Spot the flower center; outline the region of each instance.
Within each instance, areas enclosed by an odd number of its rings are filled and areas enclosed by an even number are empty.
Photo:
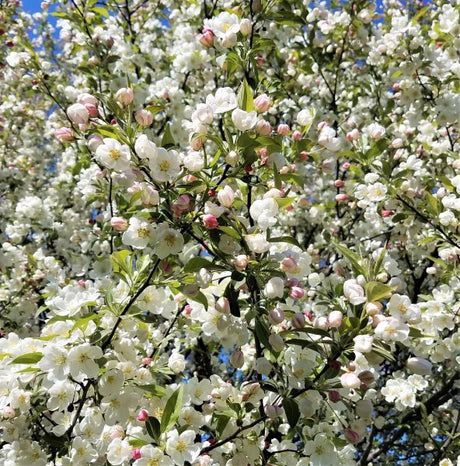
[[[178,452],[182,453],[186,450],[187,444],[185,441],[181,440],[179,440],[177,444],[176,449]]]
[[[149,236],[149,232],[148,228],[144,227],[142,227],[138,229],[137,232],[138,237],[143,238],[145,238]]]
[[[119,150],[115,149],[111,149],[109,152],[109,155],[112,160],[118,160],[120,158],[121,154]]]
[[[166,160],[162,160],[159,164],[159,167],[161,171],[167,172],[170,168],[170,162]]]

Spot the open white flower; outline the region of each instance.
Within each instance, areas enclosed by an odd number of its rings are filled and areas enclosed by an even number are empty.
[[[194,431],[188,429],[179,435],[178,431],[175,429],[168,433],[168,437],[166,445],[166,452],[172,459],[176,465],[183,465],[186,461],[193,463],[199,455],[200,451],[200,445],[194,442],[196,435]]]
[[[105,138],[102,143],[96,150],[96,157],[99,162],[108,168],[120,171],[128,169],[131,156],[129,147],[121,144],[116,140],[111,138]]]
[[[156,253],[159,258],[163,259],[172,254],[177,254],[183,249],[184,243],[184,239],[181,233],[175,230],[170,228],[166,228],[159,232],[158,236],[158,240],[156,246]]]
[[[94,346],[87,343],[73,347],[69,352],[68,358],[70,373],[74,378],[82,375],[88,378],[96,378],[99,373],[99,367],[96,363],[95,360],[103,357],[103,353],[100,347]]]
[[[251,129],[256,125],[257,121],[257,112],[253,111],[249,112],[236,108],[232,113],[232,120],[236,128],[241,131],[247,131]]]
[[[181,160],[177,151],[172,150],[168,151],[163,148],[158,148],[156,157],[149,159],[149,166],[153,179],[158,182],[173,181],[179,175],[180,171]]]
[[[257,200],[251,205],[250,212],[251,217],[256,221],[260,229],[265,230],[270,227],[276,224],[277,220],[276,216],[278,215],[279,209],[277,202],[274,198],[265,198],[267,199]]]
[[[140,448],[140,452],[141,458],[134,462],[134,466],[173,466],[173,461],[167,456],[158,448],[151,445],[146,445]]]
[[[122,238],[123,243],[137,249],[143,249],[150,243],[154,240],[155,236],[155,230],[153,225],[143,218],[139,217],[131,217],[129,221],[129,226],[127,230],[123,233]]]
[[[215,113],[224,113],[228,111],[232,110],[237,107],[237,98],[235,93],[232,88],[227,87],[217,89],[215,95],[208,95],[206,100],[206,104],[210,105],[213,109]]]

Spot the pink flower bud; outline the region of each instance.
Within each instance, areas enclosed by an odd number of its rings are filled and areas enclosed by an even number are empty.
[[[254,99],[254,106],[257,112],[259,113],[263,113],[269,110],[271,102],[269,97],[265,94],[260,95]]]
[[[308,152],[304,151],[303,150],[300,154],[300,160],[303,161],[307,161],[309,159],[309,155]]]
[[[361,384],[361,381],[355,373],[349,372],[348,373],[344,373],[340,378],[340,382],[344,388],[352,389],[359,388]]]
[[[273,324],[278,324],[284,321],[285,317],[284,311],[280,310],[282,309],[275,308],[270,311],[268,317],[269,321]]]
[[[88,112],[90,117],[93,118],[97,117],[98,115],[98,111],[97,107],[91,104],[86,104],[84,105]]]
[[[348,428],[344,430],[344,435],[346,439],[349,443],[354,445],[360,442],[360,438],[359,434],[355,431],[349,428]]]
[[[320,121],[322,122],[318,123],[317,129],[318,131],[319,132],[326,127],[330,126],[328,122],[324,121]]]
[[[248,264],[248,257],[245,255],[238,255],[234,260],[234,264],[238,271],[239,270],[240,271],[245,270]]]
[[[328,330],[329,327],[327,317],[324,316],[320,316],[319,318],[318,316],[314,322],[314,326],[317,328],[323,329],[324,330]]]
[[[294,273],[298,272],[299,268],[297,262],[294,258],[289,257],[285,258],[281,261],[280,269],[285,272],[290,273]]]
[[[79,282],[77,282],[79,286],[84,287],[86,284],[85,280],[81,279],[79,280],[77,281]]]
[[[302,288],[298,286],[295,286],[291,288],[289,292],[289,296],[293,299],[297,300],[303,298],[303,297],[305,294],[305,289]]]
[[[141,361],[143,365],[150,365],[151,361],[152,363],[152,358],[148,357],[143,357]]]
[[[149,415],[148,411],[144,410],[146,409],[141,409],[138,415],[137,420],[141,422],[145,422],[148,419]]]
[[[394,213],[394,211],[390,210],[382,210],[381,215],[384,218],[391,217]]]
[[[272,128],[269,122],[265,120],[261,119],[257,121],[255,128],[255,130],[259,135],[264,136],[270,136],[272,133]]]
[[[214,40],[214,35],[211,29],[207,28],[203,29],[202,33],[199,37],[199,41],[202,46],[206,48],[209,48],[213,46]]]
[[[290,127],[286,124],[280,124],[279,126],[278,124],[277,130],[278,134],[284,136],[288,135],[290,131]]]
[[[147,110],[143,109],[139,110],[135,113],[135,118],[138,124],[142,126],[146,127],[150,126],[153,122],[153,116],[151,112]]]
[[[56,138],[61,142],[69,142],[75,139],[72,130],[69,128],[59,128],[61,129],[57,129],[54,133]]]
[[[304,327],[305,325],[305,317],[302,313],[298,312],[292,317],[291,322],[292,326],[295,328],[300,329]]]
[[[345,202],[348,198],[349,197],[345,194],[338,194],[335,196],[335,200],[338,202]]]
[[[383,306],[382,305],[380,302],[370,302],[366,304],[365,309],[367,315],[369,316],[373,316],[379,314]]]
[[[232,366],[236,368],[241,368],[244,364],[244,355],[242,351],[238,350],[239,351],[234,351],[231,355],[230,361]]]
[[[99,145],[101,145],[103,142],[101,137],[97,135],[92,135],[88,140],[87,145],[90,150],[90,151],[94,153]]]
[[[264,409],[265,413],[269,418],[273,420],[280,416],[282,413],[282,409],[280,406],[274,405],[267,405]]]
[[[230,305],[228,299],[225,297],[221,297],[216,301],[215,305],[215,309],[219,312],[223,313],[224,314],[229,314],[230,312]]]
[[[332,311],[328,316],[328,321],[329,327],[334,328],[339,328],[342,322],[343,315],[341,311]]]
[[[89,104],[94,106],[97,107],[98,103],[97,98],[94,96],[88,93],[83,93],[79,95],[77,99],[77,102],[83,105],[85,105]]]
[[[338,188],[343,187],[345,183],[344,182],[343,180],[338,179],[334,181],[334,186]]]
[[[342,168],[345,170],[350,169],[348,168],[352,165],[348,162],[344,162],[342,165]]]
[[[359,132],[357,128],[354,129],[346,134],[346,138],[350,141],[356,140],[359,136]]]
[[[328,393],[328,398],[331,402],[336,403],[340,401],[341,400],[341,396],[339,392],[336,390],[330,390]]]
[[[302,135],[300,131],[297,130],[293,132],[292,137],[294,141],[299,141],[302,137]]]
[[[134,98],[134,94],[132,89],[130,88],[121,88],[115,93],[115,98],[121,105],[126,106],[132,103]]]
[[[67,108],[67,114],[72,123],[79,125],[81,124],[85,124],[88,122],[90,115],[86,107],[80,103],[76,103]]]
[[[124,231],[128,228],[128,224],[127,220],[126,220],[121,217],[112,217],[110,221],[110,224],[113,229],[117,231]]]
[[[360,372],[358,375],[358,377],[362,383],[367,385],[367,386],[371,385],[374,381],[374,376],[372,372],[368,370],[367,370]]]
[[[0,414],[4,419],[11,419],[15,417],[16,415],[15,409],[9,406],[7,406],[3,408]]]
[[[416,374],[423,375],[427,375],[431,373],[432,365],[428,360],[422,358],[416,357],[412,357],[408,359],[406,364],[408,369],[412,372]]]
[[[132,458],[133,460],[137,460],[141,458],[141,455],[140,448],[136,448],[132,450]]]
[[[219,223],[217,218],[212,214],[205,214],[203,217],[203,223],[206,229],[214,229],[218,227]]]
[[[177,199],[172,205],[171,208],[173,212],[176,217],[181,217],[184,212],[189,211],[193,208],[193,199],[190,195],[186,194],[181,194]]]

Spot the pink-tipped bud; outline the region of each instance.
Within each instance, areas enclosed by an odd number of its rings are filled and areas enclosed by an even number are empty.
[[[219,223],[217,217],[212,214],[205,214],[203,217],[203,224],[206,229],[214,229],[218,227]]]
[[[230,312],[230,307],[229,300],[225,297],[221,297],[216,301],[215,305],[215,309],[219,312],[225,314],[229,314]]]
[[[280,309],[276,308],[272,309],[269,313],[268,320],[269,318],[270,323],[274,324],[278,324],[284,321],[285,317],[284,311]]]
[[[345,439],[351,444],[355,445],[355,444],[359,443],[360,439],[360,438],[359,434],[355,431],[349,428],[346,428],[344,432]]]
[[[87,110],[89,114],[90,118],[94,118],[98,116],[98,110],[97,106],[90,104],[86,104],[84,105]]]
[[[115,98],[121,105],[126,106],[132,103],[134,98],[134,94],[132,89],[130,88],[121,88],[116,92],[115,97]]]
[[[349,197],[345,194],[338,194],[335,196],[335,200],[338,202],[345,202],[348,198]]]
[[[355,128],[356,129],[354,129],[346,134],[346,137],[350,142],[357,139],[359,136],[359,130]]]
[[[271,102],[269,97],[265,94],[260,95],[254,99],[254,106],[255,110],[259,113],[263,113],[269,110]]]
[[[141,453],[140,448],[136,448],[132,450],[132,458],[133,460],[137,460],[141,458]]]
[[[328,398],[330,402],[336,403],[340,401],[341,400],[341,396],[339,392],[336,390],[330,390],[328,393]]]
[[[71,128],[59,128],[61,129],[57,129],[54,133],[55,137],[61,142],[69,142],[74,140],[74,136],[72,131]]]
[[[151,364],[152,360],[152,358],[148,357],[144,357],[144,359],[143,357],[141,361],[142,363],[142,364],[147,366]]]
[[[339,328],[342,322],[343,316],[342,312],[340,311],[332,311],[328,316],[328,321],[329,327],[334,328]]]
[[[247,256],[245,255],[238,255],[234,260],[234,264],[237,269],[237,270],[241,271],[246,269],[247,266],[249,261]]]
[[[128,228],[128,224],[127,220],[126,220],[121,217],[112,217],[110,221],[110,224],[113,229],[117,231],[124,231]]]
[[[264,136],[270,136],[272,133],[272,127],[268,121],[261,119],[257,121],[256,125],[255,130],[259,135]]]
[[[148,419],[149,415],[148,411],[144,409],[141,409],[138,415],[137,420],[141,422],[145,422]]]
[[[342,168],[345,170],[348,170],[351,165],[349,162],[345,162],[342,164]]]
[[[274,405],[267,405],[264,410],[266,415],[271,419],[273,420],[280,416],[282,413],[282,409],[280,406]]]
[[[297,273],[299,269],[297,262],[294,258],[288,257],[284,258],[281,262],[280,269],[285,272],[290,273]]]
[[[292,137],[294,141],[299,141],[302,137],[302,135],[300,131],[297,130],[293,132]]]
[[[238,350],[239,351],[234,351],[231,355],[230,361],[232,366],[236,368],[241,368],[244,364],[244,355],[242,351]]]
[[[412,372],[419,375],[427,375],[431,373],[432,365],[428,360],[422,358],[416,357],[412,357],[407,360],[406,364],[408,369]]]
[[[76,103],[68,107],[67,112],[68,117],[74,124],[79,125],[83,125],[87,123],[89,119],[90,115],[86,107],[80,103]]]
[[[304,327],[305,325],[305,315],[299,312],[294,315],[291,320],[291,323],[294,328],[300,329]]]
[[[338,188],[343,187],[345,184],[343,180],[338,179],[334,181],[334,186]]]
[[[366,304],[365,309],[367,315],[370,316],[376,316],[374,315],[380,314],[379,313],[383,307],[381,303],[377,301],[373,302],[370,302]]]
[[[381,215],[383,218],[392,217],[390,216],[394,215],[394,211],[390,210],[382,210]]]
[[[214,35],[211,29],[207,28],[203,29],[202,33],[198,38],[200,43],[203,47],[208,48],[212,47],[214,43]]]
[[[153,122],[153,116],[151,112],[147,110],[143,109],[142,110],[138,110],[135,114],[135,118],[138,124],[144,127],[146,127],[150,126]]]
[[[344,373],[340,378],[340,382],[343,387],[348,389],[352,389],[359,388],[361,384],[361,381],[355,373],[349,372],[348,373]]]
[[[301,287],[297,286],[293,286],[290,290],[289,292],[289,296],[293,299],[297,300],[303,298],[305,294],[305,289]]]
[[[286,136],[288,135],[290,131],[290,127],[286,124],[280,124],[279,126],[278,124],[277,130],[278,134],[283,135],[281,136]]]

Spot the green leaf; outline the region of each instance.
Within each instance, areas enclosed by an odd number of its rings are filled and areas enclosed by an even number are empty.
[[[224,293],[224,297],[225,297],[229,300],[230,310],[231,314],[237,317],[240,317],[240,308],[238,300],[239,295],[239,291],[236,290],[234,285],[231,281],[227,286]]]
[[[345,246],[334,242],[334,246],[351,264],[354,271],[365,276],[367,275],[367,271],[362,264],[362,260],[358,254],[352,251]]]
[[[251,89],[247,82],[245,78],[242,83],[238,92],[238,107],[247,112],[253,111],[254,109],[253,97]]]
[[[272,348],[269,341],[270,331],[268,327],[261,319],[256,317],[255,325],[254,330],[257,337],[264,346],[269,349],[272,350]]]
[[[241,240],[241,236],[234,228],[227,226],[221,226],[217,229],[223,232],[229,236],[234,238],[238,240]]]
[[[366,297],[368,302],[373,301],[379,301],[379,300],[389,296],[397,287],[392,287],[376,281],[372,281],[367,283],[365,287],[366,291]]]
[[[291,244],[296,246],[302,249],[301,245],[299,243],[296,238],[288,236],[284,236],[282,237],[277,237],[269,238],[268,241],[271,242],[282,242]]]
[[[156,397],[160,398],[166,395],[166,389],[160,385],[154,384],[148,384],[144,385],[135,385],[139,388],[143,390]]]
[[[102,7],[94,7],[93,10],[94,11],[107,18],[111,17],[110,16],[107,10],[108,9],[106,9]]]
[[[33,352],[31,353],[27,353],[15,358],[14,360],[9,363],[11,364],[34,364],[40,361],[43,357],[43,353],[39,352]]]
[[[171,132],[171,127],[170,123],[167,123],[165,129],[162,139],[161,144],[162,147],[167,149],[172,147],[175,146],[175,142],[173,136]]]
[[[216,426],[216,430],[219,435],[221,435],[231,418],[231,416],[219,413],[215,413],[213,417],[214,417]]]
[[[184,387],[181,383],[178,389],[174,392],[168,400],[165,407],[161,420],[160,429],[161,433],[164,433],[173,427],[178,418],[181,411]]]
[[[300,413],[297,402],[294,399],[286,398],[282,400],[282,405],[286,414],[290,427],[293,428],[295,427],[300,417]]]
[[[133,447],[134,448],[140,448],[148,444],[146,441],[138,438],[134,438],[136,439],[131,439],[128,441],[129,445]],[[147,429],[148,431],[148,426]]]
[[[148,433],[153,439],[158,441],[159,438],[161,434],[161,430],[160,423],[157,418],[149,416],[145,424]]]
[[[184,269],[183,269],[185,273],[192,273],[197,272],[201,269],[204,268],[210,270],[213,266],[212,262],[204,258],[200,257],[195,257],[191,259],[185,264]]]

